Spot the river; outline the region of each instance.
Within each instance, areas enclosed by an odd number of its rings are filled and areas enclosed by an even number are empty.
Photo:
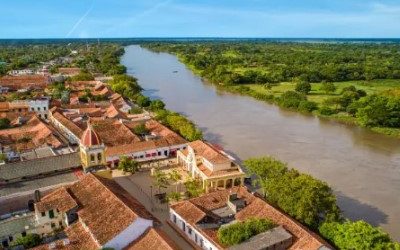
[[[127,67],[128,73],[138,78],[140,85],[145,89],[144,94],[153,98],[161,98],[166,104],[166,108],[185,114],[202,129],[206,140],[220,145],[228,152],[242,160],[250,157],[271,155],[288,163],[292,167],[326,181],[334,190],[338,198],[338,202],[346,217],[353,219],[364,219],[372,224],[382,226],[395,240],[400,240],[400,140],[374,133],[366,129],[323,120],[289,111],[283,110],[275,106],[247,97],[224,92],[202,81],[172,55],[164,53],[155,53],[135,45],[125,47],[125,53],[121,62]]]

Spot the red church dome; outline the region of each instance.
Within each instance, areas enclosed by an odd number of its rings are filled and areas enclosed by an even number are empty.
[[[102,144],[101,143],[101,141],[98,135],[94,130],[89,122],[88,123],[87,129],[84,132],[81,138],[81,142],[84,146],[88,147],[98,145]]]

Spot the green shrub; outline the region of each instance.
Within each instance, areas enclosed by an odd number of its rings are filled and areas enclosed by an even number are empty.
[[[283,93],[279,99],[279,104],[283,107],[288,108],[297,109],[301,101],[306,101],[306,97],[302,94],[298,92],[292,91],[287,91]]]
[[[328,116],[332,115],[336,113],[336,111],[331,108],[326,106],[322,106],[319,110],[319,113],[322,115]]]
[[[296,92],[302,93],[307,95],[311,90],[311,85],[310,83],[305,81],[300,81],[302,82],[297,83],[295,87]]]
[[[248,219],[248,220],[220,227],[217,234],[219,240],[222,244],[226,246],[230,246],[238,244],[258,234],[262,233],[271,229],[277,226],[269,220],[265,219]]]
[[[318,109],[317,103],[310,101],[309,101],[303,100],[305,101],[301,101],[298,107],[298,110],[304,112],[311,112]]]
[[[42,241],[40,236],[36,234],[26,234],[28,235],[17,238],[13,243],[12,246],[16,246],[23,245],[26,249],[35,247],[36,246],[42,243],[40,242]]]
[[[6,118],[0,118],[0,129],[6,129],[10,127],[10,120]]]

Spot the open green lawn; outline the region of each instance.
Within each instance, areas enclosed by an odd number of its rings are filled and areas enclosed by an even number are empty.
[[[389,79],[389,80],[358,81],[336,82],[334,83],[337,88],[336,92],[331,94],[327,94],[320,90],[321,83],[312,83],[312,90],[307,97],[311,101],[321,104],[326,99],[333,96],[339,96],[343,88],[353,85],[358,89],[361,89],[367,92],[367,94],[380,93],[385,92],[388,94],[395,94],[400,96],[400,80],[393,80]],[[257,84],[250,84],[246,85],[256,92],[266,94],[272,94],[275,96],[279,96],[286,91],[293,90],[295,89],[295,83],[287,82],[282,82],[278,86],[274,86],[271,90],[266,89],[263,85]]]

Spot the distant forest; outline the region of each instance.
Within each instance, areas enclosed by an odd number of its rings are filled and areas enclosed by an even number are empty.
[[[149,43],[144,45],[154,51],[165,51],[179,55],[184,62],[192,66],[197,70],[201,71],[201,75],[216,83],[225,84],[238,84],[257,83],[261,84],[285,82],[298,80],[312,82],[336,82],[354,80],[400,79],[400,44],[386,44],[320,43],[279,43],[275,42],[265,43],[242,42],[238,43],[206,42],[202,43]]]

